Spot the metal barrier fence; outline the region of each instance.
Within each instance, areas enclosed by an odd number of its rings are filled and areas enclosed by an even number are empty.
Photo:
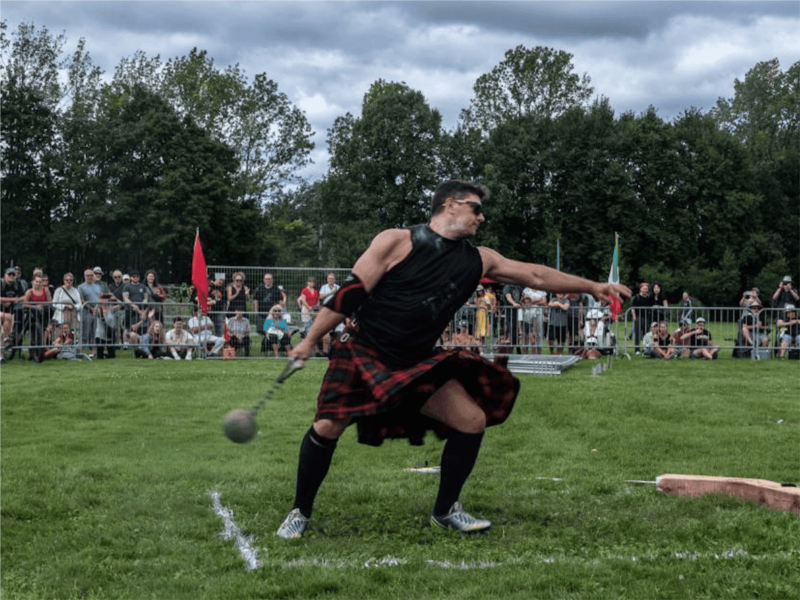
[[[780,356],[783,335],[789,333],[788,321],[785,310],[776,308],[752,309],[748,307],[694,307],[687,316],[682,307],[652,307],[641,309],[628,309],[620,318],[623,329],[621,351],[627,355],[652,355],[651,348],[645,348],[645,337],[655,323],[665,322],[674,344],[681,346],[681,355],[702,355],[702,348],[717,347],[713,354],[730,352],[734,357],[761,360]],[[785,352],[791,358],[797,358],[798,350],[795,338]],[[699,328],[698,321],[703,321],[701,335],[696,333]],[[679,344],[681,338],[685,343]]]
[[[336,283],[340,284],[350,272],[350,269],[342,268],[306,268],[284,267],[256,267],[252,266],[238,267],[230,266],[208,265],[209,278],[218,279],[220,275],[228,286],[233,280],[233,274],[239,272],[244,274],[244,285],[250,288],[251,297],[263,283],[264,274],[273,274],[274,284],[285,291],[289,300],[294,302],[300,295],[301,291],[306,285],[310,277],[315,278],[315,286],[318,291],[326,282],[329,274],[334,274]]]
[[[653,323],[664,322],[677,356],[687,356],[702,348],[714,348],[713,354],[728,353],[741,358],[764,359],[778,356],[785,327],[778,324],[785,321],[785,312],[779,309],[763,309],[754,316],[750,309],[723,307],[695,308],[690,323],[681,325],[682,308],[660,307],[628,310],[613,324],[605,307],[574,309],[556,323],[556,315],[551,316],[547,308],[499,308],[496,312],[466,304],[458,311],[440,339],[440,346],[468,348],[485,355],[504,354],[528,355],[577,354],[590,347],[605,355],[652,355],[652,345],[646,336]],[[103,302],[96,306],[84,306],[73,315],[62,310],[64,306],[47,302],[40,308],[17,306],[13,313],[14,323],[3,337],[6,358],[23,357],[23,350],[33,359],[51,358],[114,357],[121,349],[146,358],[146,344],[155,354],[173,357],[171,352],[152,329],[157,320],[165,331],[173,328],[176,317],[182,317],[183,329],[189,331],[196,325],[191,357],[219,356],[227,344],[238,357],[280,357],[303,338],[313,322],[315,312],[304,314],[290,298],[281,317],[286,320],[286,333],[263,331],[270,306],[256,314],[250,305],[235,322],[228,320],[236,315],[214,310],[200,323],[192,322],[192,304],[167,301],[134,309],[116,302]],[[602,339],[593,339],[592,329],[599,320],[606,325],[608,332]],[[318,343],[317,356],[327,355],[331,335]],[[789,352],[794,359],[800,353],[795,342]],[[698,335],[698,317],[705,320],[702,335]],[[224,343],[226,323],[231,342]]]

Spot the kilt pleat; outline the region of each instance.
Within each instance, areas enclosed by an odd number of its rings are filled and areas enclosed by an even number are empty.
[[[385,439],[406,438],[413,445],[422,445],[426,431],[432,431],[441,438],[446,438],[449,430],[447,426],[420,413],[423,404],[450,379],[457,379],[486,414],[487,426],[498,425],[507,419],[512,409],[520,387],[519,381],[504,365],[489,361],[475,353],[464,350],[443,350],[416,364],[400,368],[387,365],[375,348],[359,343],[355,337],[348,335],[333,344],[330,363],[320,391],[315,419],[350,420],[357,424],[359,443],[379,446]]]

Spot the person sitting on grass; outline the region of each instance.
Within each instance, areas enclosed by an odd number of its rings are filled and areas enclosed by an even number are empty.
[[[279,357],[279,352],[284,352],[292,350],[291,335],[289,331],[289,327],[282,315],[282,304],[275,304],[271,309],[269,314],[264,322],[265,342],[269,344],[275,357]]]
[[[683,338],[684,334],[688,334],[691,330],[691,321],[687,318],[681,318],[679,328],[672,332],[671,337],[675,357],[690,357],[691,352]]]
[[[462,321],[457,328],[457,333],[452,338],[450,347],[480,354],[480,345],[476,339],[471,335],[469,333],[466,321]]]
[[[796,348],[800,347],[800,320],[798,320],[795,306],[791,304],[785,305],[784,317],[778,319],[777,323],[778,327],[787,329],[781,333],[779,352],[779,358],[785,358],[790,348]]]
[[[603,355],[613,352],[613,345],[611,341],[611,334],[607,329],[607,325],[603,318],[603,313],[601,309],[593,308],[587,312],[583,335],[584,339],[584,346],[574,353],[582,359],[598,359]]]
[[[192,353],[198,344],[197,338],[183,328],[183,318],[177,315],[173,320],[173,329],[166,333],[166,338],[167,346],[174,360],[184,359],[188,361],[193,359]]]
[[[60,323],[51,323],[52,331],[45,334],[46,339],[49,341],[48,347],[44,352],[42,356],[42,360],[59,358],[77,358],[77,349],[75,345],[75,340],[69,322],[64,322]]]
[[[198,307],[195,305],[192,310],[193,316],[189,319],[188,326],[191,333],[199,340],[199,344],[201,348],[207,348],[210,344],[212,348],[208,353],[208,357],[219,357],[224,345],[224,337],[214,335],[214,326],[212,320],[207,315],[203,315]]]
[[[667,322],[663,320],[658,324],[658,328],[654,336],[653,341],[654,358],[659,358],[665,360],[669,360],[677,357],[676,349],[673,344],[673,339],[670,335],[667,326]]]
[[[250,356],[251,346],[251,338],[250,323],[248,318],[244,317],[242,309],[235,309],[234,316],[228,319],[227,324],[228,332],[230,340],[229,342],[231,347],[238,351],[239,348],[243,348],[245,352],[245,356]]]
[[[696,328],[682,336],[683,341],[691,348],[691,358],[712,360],[718,357],[719,346],[712,342],[711,332],[705,328],[706,322],[703,317],[696,318]]]
[[[656,335],[658,331],[658,323],[654,321],[650,325],[649,331],[645,333],[641,340],[642,356],[646,358],[658,358],[657,354],[654,347]]]
[[[761,311],[762,307],[759,301],[753,301],[748,305],[749,313],[743,316],[741,320],[741,329],[744,340],[747,346],[751,348],[758,348],[759,346],[765,348],[769,345],[769,326],[765,324]]]
[[[169,358],[165,330],[161,321],[155,320],[150,323],[147,330],[139,339],[138,346],[134,348],[134,357],[139,358],[153,359],[160,358]]]

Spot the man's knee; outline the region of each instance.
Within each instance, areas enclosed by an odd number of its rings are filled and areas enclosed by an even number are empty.
[[[464,420],[455,428],[463,433],[473,433],[471,434],[481,433],[486,429],[486,416],[483,410],[476,404],[474,404],[473,409],[464,415]]]
[[[328,439],[338,439],[342,434],[349,424],[349,420],[339,420],[321,419],[314,422],[313,427],[316,433],[321,436]]]

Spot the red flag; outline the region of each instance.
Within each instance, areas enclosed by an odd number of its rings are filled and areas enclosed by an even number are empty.
[[[616,284],[620,283],[619,272],[619,252],[618,233],[615,232],[615,245],[610,272],[608,279],[608,283]],[[612,320],[616,321],[618,316],[622,311],[622,303],[617,298],[611,297],[610,300],[610,307]]]
[[[194,246],[192,265],[192,283],[195,288],[198,302],[203,314],[208,314],[208,281],[207,268],[199,236],[199,229],[196,235]]]

